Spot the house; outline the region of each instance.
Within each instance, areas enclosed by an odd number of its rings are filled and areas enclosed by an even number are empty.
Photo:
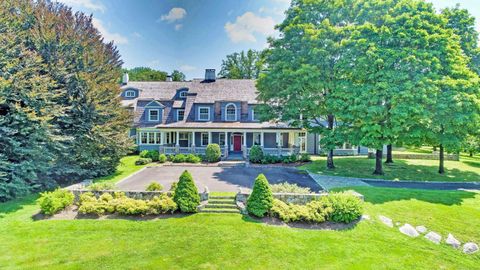
[[[135,137],[140,150],[158,150],[164,154],[189,153],[204,154],[208,144],[215,143],[220,145],[223,157],[235,156],[246,158],[252,146],[258,145],[263,148],[265,154],[278,155],[289,155],[295,153],[315,153],[319,152],[318,136],[314,134],[309,135],[304,129],[290,126],[286,123],[270,122],[259,122],[255,109],[258,104],[257,93],[254,80],[240,80],[216,79],[215,69],[206,69],[205,78],[182,82],[173,82],[170,77],[164,82],[128,82],[128,73],[124,77],[121,96],[123,105],[129,109],[134,114],[134,120],[131,136]]]

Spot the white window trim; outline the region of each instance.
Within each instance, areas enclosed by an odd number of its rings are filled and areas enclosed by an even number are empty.
[[[201,146],[207,146],[208,144],[208,139],[209,133],[203,132],[202,131],[200,138],[201,136]],[[203,137],[205,134],[207,137],[207,144],[204,144]]]
[[[159,121],[160,119],[160,110],[158,109],[149,109],[148,112],[148,120],[151,121]],[[156,111],[157,113],[157,118],[156,120],[152,120],[151,115],[152,117],[151,113],[152,111]]]
[[[181,98],[186,98],[187,94],[187,91],[180,91],[179,96]]]
[[[225,107],[225,121],[237,121],[237,106],[233,103],[228,103]],[[228,107],[230,106],[234,106],[235,111],[235,115],[234,120],[229,120],[228,117]]]
[[[136,95],[135,91],[133,90],[128,90],[126,91],[125,92],[125,97],[135,97]]]
[[[204,106],[202,106],[198,108],[198,120],[201,121],[210,121],[210,116],[211,110],[210,112],[210,107]],[[202,109],[208,109],[208,118],[206,119],[202,119],[201,116],[200,110]]]
[[[157,132],[149,131],[142,131],[144,132],[139,132],[139,144],[142,145],[160,145],[161,143],[161,133]],[[142,137],[145,133],[146,137],[146,143],[143,143],[142,141]],[[154,143],[150,143],[150,139],[151,135],[152,135],[154,139]]]
[[[185,110],[183,109],[177,109],[176,113],[176,117],[177,121],[182,121],[185,119]],[[179,118],[179,112],[182,111],[183,111],[184,115],[183,114],[183,119],[181,120]]]

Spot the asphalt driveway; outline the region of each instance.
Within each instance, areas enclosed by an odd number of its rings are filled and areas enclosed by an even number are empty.
[[[307,174],[294,168],[267,168],[233,167],[191,167],[169,166],[160,166],[158,167],[149,167],[125,179],[117,184],[117,187],[122,190],[145,190],[148,184],[154,181],[163,185],[165,190],[169,189],[172,182],[177,181],[179,177],[184,170],[188,170],[192,175],[199,191],[203,191],[206,185],[210,191],[221,191],[236,192],[240,187],[245,190],[251,190],[255,179],[260,173],[264,173],[271,184],[286,182],[293,183],[303,187],[307,187],[317,192],[323,189]]]

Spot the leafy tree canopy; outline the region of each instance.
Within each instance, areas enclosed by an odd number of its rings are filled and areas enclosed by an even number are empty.
[[[261,58],[261,52],[249,49],[251,50],[246,51],[236,52],[232,54],[226,56],[226,59],[222,60],[222,66],[218,76],[224,77],[230,79],[256,79],[263,67],[263,62]]]

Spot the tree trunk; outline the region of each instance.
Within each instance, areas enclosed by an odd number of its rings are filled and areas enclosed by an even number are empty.
[[[469,153],[470,158],[471,157],[473,157],[473,152],[471,150]]]
[[[376,162],[375,171],[372,173],[375,175],[382,175],[384,174],[382,165],[383,151],[384,150],[378,149],[376,151]]]
[[[437,151],[437,147],[435,146],[433,146],[433,151],[436,152]]]
[[[444,174],[445,171],[444,166],[444,148],[442,144],[440,144],[439,149],[439,171],[437,171],[441,174]]]
[[[327,169],[335,169],[333,158],[333,149],[330,149],[327,156]],[[332,115],[328,115],[327,119],[328,121],[328,128],[329,130],[333,130],[334,120],[334,116]]]
[[[393,161],[392,148],[393,148],[391,144],[387,145],[387,155],[385,164],[386,163],[393,163]]]

